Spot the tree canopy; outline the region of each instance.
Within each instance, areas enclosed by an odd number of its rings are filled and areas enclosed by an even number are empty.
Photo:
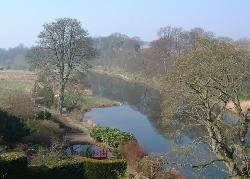
[[[186,127],[190,126],[199,125],[203,127],[206,131],[206,137],[201,138],[198,143],[205,143],[209,145],[218,159],[208,162],[209,165],[219,161],[223,161],[227,167],[231,176],[239,177],[246,176],[250,177],[249,168],[249,137],[248,133],[249,121],[249,108],[243,109],[241,103],[241,96],[246,94],[249,87],[249,80],[250,58],[249,53],[238,46],[231,43],[208,37],[204,37],[196,39],[192,52],[187,55],[176,59],[172,68],[166,78],[168,89],[164,98],[163,107],[163,115],[170,125],[171,119],[174,115],[175,120],[184,120]],[[229,121],[225,119],[225,114],[231,114],[233,121]],[[229,107],[230,102],[233,107]]]
[[[61,114],[64,100],[64,94],[65,86],[68,81],[74,70],[85,70],[89,67],[88,60],[95,56],[95,51],[92,45],[92,40],[88,35],[87,31],[82,28],[81,24],[78,20],[69,18],[62,18],[55,21],[56,22],[48,23],[43,25],[43,29],[38,36],[39,40],[38,42],[38,46],[32,48],[30,53],[31,57],[30,63],[34,67],[40,70],[42,70],[53,76],[52,78],[57,82],[57,93],[59,97],[58,100],[58,109]]]

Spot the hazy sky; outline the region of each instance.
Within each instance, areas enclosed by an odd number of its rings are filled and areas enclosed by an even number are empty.
[[[233,38],[246,37],[250,37],[250,0],[0,0],[0,48],[4,48],[13,47],[21,43],[27,46],[34,45],[38,34],[42,29],[42,25],[47,22],[51,22],[58,18],[65,17],[75,18],[81,21],[83,28],[87,29],[91,36],[105,36],[114,32],[118,32],[132,36],[139,36],[142,40],[149,41],[153,40],[157,38],[157,32],[159,28],[170,25],[183,28],[188,30],[194,27],[201,27],[206,30],[214,32],[219,36],[228,36]]]

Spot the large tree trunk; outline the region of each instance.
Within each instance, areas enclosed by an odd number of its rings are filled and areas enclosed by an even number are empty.
[[[211,146],[216,155],[217,158],[225,161],[224,162],[224,163],[227,167],[232,177],[236,179],[240,179],[243,178],[241,172],[233,158],[233,152],[228,149],[222,140],[222,136],[216,126],[210,123],[209,125],[208,123],[208,131],[211,138]]]
[[[62,110],[64,102],[64,97],[65,85],[62,81],[60,84],[59,96],[57,109],[60,114],[62,114]]]

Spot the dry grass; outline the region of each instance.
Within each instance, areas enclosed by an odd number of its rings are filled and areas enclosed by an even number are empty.
[[[23,99],[30,95],[36,76],[35,74],[29,71],[17,70],[2,70],[4,71],[0,71],[0,107],[8,107],[13,104],[21,102],[19,99]],[[18,99],[18,101],[15,100]]]
[[[246,100],[248,101],[242,101],[241,100],[240,105],[244,113],[248,108],[249,110],[250,107],[250,100]],[[233,102],[229,102],[226,107],[228,107],[226,108],[235,113],[236,113],[236,110],[234,105]]]
[[[20,70],[2,70],[4,71],[0,71],[0,80],[8,80],[25,81],[35,81],[37,77],[36,74],[30,71]]]
[[[5,102],[5,104],[4,108],[9,114],[13,114],[14,115],[19,116],[25,119],[32,118],[33,118],[35,113],[39,110],[38,108],[34,106],[34,101],[32,100],[30,95],[25,93],[22,93],[18,94],[13,94],[9,96],[9,101]]]
[[[46,145],[50,145],[53,138],[55,138],[62,141],[63,129],[61,129],[59,124],[49,120],[37,120],[31,119],[26,121],[27,126],[33,130],[33,132],[31,135],[24,138],[24,141],[28,143],[39,144]]]

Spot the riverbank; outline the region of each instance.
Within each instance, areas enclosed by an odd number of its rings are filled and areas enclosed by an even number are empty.
[[[93,140],[89,135],[89,128],[93,127],[94,124],[93,124],[91,120],[87,120],[86,122],[83,122],[82,119],[85,113],[93,108],[102,108],[114,106],[119,106],[123,105],[119,102],[113,101],[107,99],[101,98],[96,98],[91,96],[87,96],[89,97],[85,97],[88,99],[86,103],[70,112],[59,115],[57,111],[54,109],[49,109],[50,112],[55,116],[57,121],[64,126],[64,128],[68,129],[64,135],[64,139],[67,143],[72,144],[89,144],[101,146],[108,147],[108,146],[102,143],[99,143]]]
[[[163,77],[158,76],[156,77],[147,77],[143,74],[140,73],[136,74],[131,73],[123,71],[115,70],[110,70],[112,69],[106,70],[99,66],[97,67],[95,67],[92,69],[90,71],[101,74],[109,75],[110,76],[117,77],[129,82],[133,82],[140,83],[151,88],[158,90],[161,92],[162,91],[166,88],[166,86],[163,81]]]
[[[31,95],[34,83],[37,78],[36,74],[30,71],[20,70],[2,70],[0,73],[0,108],[6,109],[13,108],[11,109],[13,113],[21,115],[33,115],[34,102]],[[88,129],[93,125],[90,121],[82,122],[82,118],[85,112],[86,112],[93,108],[101,108],[114,106],[118,106],[123,105],[119,102],[113,101],[107,99],[94,97],[92,91],[89,89],[82,89],[83,94],[78,106],[70,112],[65,111],[63,115],[59,115],[55,108],[47,109],[54,117],[55,115],[55,120],[62,125],[68,137],[66,140],[70,143],[83,143],[96,144],[88,135]],[[45,108],[41,106],[36,110],[44,110]]]

